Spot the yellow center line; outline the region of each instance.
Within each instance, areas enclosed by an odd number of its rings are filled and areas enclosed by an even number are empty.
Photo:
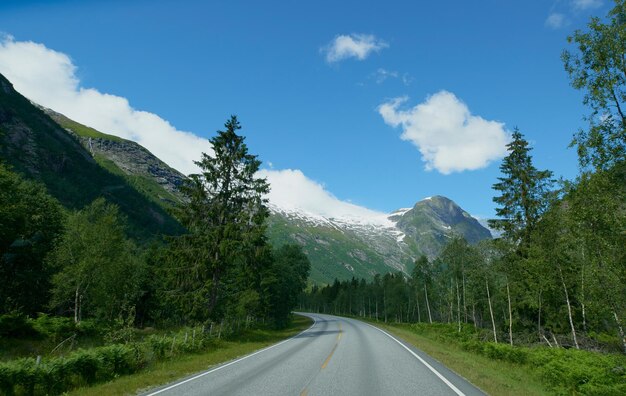
[[[333,354],[337,347],[337,344],[335,344],[329,355],[321,367],[323,369],[325,369],[329,362]]]
[[[305,390],[304,388],[300,394],[300,396],[306,396],[308,395],[308,391],[305,387]]]
[[[341,327],[341,323],[339,323],[339,332],[337,336],[337,340],[333,348],[328,356],[322,365],[321,368],[324,369],[326,368],[336,349],[341,338],[343,332]]]

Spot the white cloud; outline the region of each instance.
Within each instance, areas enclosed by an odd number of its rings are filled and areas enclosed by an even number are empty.
[[[603,5],[603,1],[601,0],[572,0],[572,5],[574,9],[579,10],[583,10],[597,8],[601,7]]]
[[[484,168],[491,162],[506,156],[506,145],[509,139],[509,135],[505,129],[503,123],[486,120],[479,116],[471,114],[469,108],[452,93],[445,91],[441,91],[429,97],[422,103],[408,110],[401,110],[400,106],[409,99],[405,97],[394,99],[379,106],[378,111],[388,125],[395,127],[400,126],[403,130],[401,138],[411,142],[418,148],[426,165],[427,170],[435,169],[443,174]]]
[[[392,226],[385,213],[375,211],[339,199],[329,192],[320,184],[306,177],[302,171],[293,169],[277,170],[262,169],[258,172],[258,176],[267,178],[271,186],[271,190],[268,196],[270,203],[286,211],[302,213],[314,218],[332,218],[338,220],[354,222],[365,224],[374,224],[388,226]]]
[[[387,80],[389,78],[398,78],[400,74],[396,71],[390,71],[383,68],[379,68],[374,74],[373,72],[373,76],[377,84],[381,84]]]
[[[359,34],[353,34],[349,35],[339,35],[325,47],[320,50],[326,54],[326,60],[328,63],[332,63],[344,60],[348,58],[356,58],[359,60],[364,60],[373,52],[377,52],[388,47],[388,44],[382,40],[378,39],[373,35]]]
[[[82,87],[76,73],[77,68],[66,54],[52,50],[41,44],[32,42],[16,41],[10,36],[0,37],[0,72],[11,81],[17,91],[34,102],[63,114],[70,118],[100,131],[137,142],[174,168],[186,174],[197,172],[197,167],[192,162],[199,159],[202,152],[212,153],[212,149],[208,140],[197,136],[189,132],[179,131],[168,122],[155,114],[134,109],[126,98],[100,92],[95,89]]]
[[[548,17],[545,22],[545,25],[553,29],[558,29],[564,26],[564,25],[566,21],[565,15],[558,13],[553,13],[548,16]]]
[[[405,86],[409,86],[415,79],[408,73],[401,74],[397,71],[384,69],[385,68],[379,68],[368,76],[369,79],[373,79],[377,84],[381,84],[390,79],[397,79],[401,81]]]

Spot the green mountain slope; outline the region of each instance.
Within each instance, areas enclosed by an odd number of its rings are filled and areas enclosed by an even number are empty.
[[[103,167],[113,173],[124,177],[127,182],[154,202],[170,210],[174,205],[183,201],[178,188],[186,177],[166,164],[142,146],[134,142],[101,132],[72,120],[61,114],[46,108],[41,109],[67,131],[77,137],[84,148],[88,150],[95,160]]]
[[[479,222],[450,199],[440,196],[435,196],[420,201],[411,209],[398,216],[392,215],[391,219],[397,222],[396,226],[406,234],[405,241],[412,246],[413,250],[420,252],[432,258],[437,256],[451,237],[460,236],[467,240],[471,245],[492,237],[490,231],[483,227]]]
[[[128,180],[114,169],[102,167],[81,144],[79,140],[58,124],[40,109],[14,90],[11,84],[4,76],[0,75],[0,160],[11,166],[24,176],[42,182],[52,194],[65,206],[72,209],[79,209],[100,196],[118,205],[122,211],[128,218],[131,236],[141,240],[147,240],[158,234],[173,234],[181,231],[181,226],[165,210],[146,194],[130,184]]]

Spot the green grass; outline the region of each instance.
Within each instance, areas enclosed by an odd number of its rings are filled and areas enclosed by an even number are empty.
[[[84,137],[98,138],[105,139],[118,142],[122,142],[125,140],[116,136],[103,133],[74,121],[64,116],[63,116],[56,119],[57,123],[63,127],[71,130],[79,136]]]
[[[216,343],[214,348],[204,352],[183,355],[166,361],[160,361],[149,366],[145,369],[138,373],[121,377],[105,383],[89,387],[81,388],[69,393],[69,395],[129,395],[174,381],[182,377],[205,370],[216,365],[250,353],[268,346],[299,333],[310,326],[312,321],[307,317],[296,316],[291,326],[283,330],[257,329],[247,331],[233,339],[223,340]]]
[[[548,395],[552,394],[542,382],[540,376],[528,366],[495,360],[464,350],[459,344],[434,339],[428,336],[418,334],[410,329],[410,325],[402,324],[391,324],[373,323],[401,339],[415,346],[440,362],[485,392],[492,395]]]

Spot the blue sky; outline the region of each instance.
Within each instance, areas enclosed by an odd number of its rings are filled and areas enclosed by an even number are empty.
[[[574,131],[584,126],[581,94],[570,87],[560,59],[568,35],[586,24],[590,15],[604,16],[612,3],[598,0],[522,1],[369,2],[303,1],[264,2],[163,0],[137,1],[96,0],[4,1],[0,4],[0,31],[4,33],[5,59],[0,54],[0,69],[25,96],[82,121],[88,121],[106,132],[134,138],[167,161],[178,147],[175,136],[181,136],[180,155],[189,157],[206,142],[179,131],[187,131],[204,138],[211,137],[231,114],[238,114],[252,154],[258,154],[266,168],[298,170],[304,178],[341,200],[384,212],[408,206],[429,195],[447,195],[475,216],[487,217],[494,214],[491,185],[496,181],[501,154],[497,137],[517,126],[533,145],[536,167],[552,169],[558,177],[573,178],[577,173],[576,153],[567,147]],[[119,96],[113,107],[149,112],[169,122],[173,135],[132,134],[135,113],[126,114],[129,124],[117,131],[98,115],[87,114],[92,106],[58,102],[55,92],[65,89]],[[444,160],[445,144],[455,141],[471,147],[473,123],[479,147],[494,145],[485,163],[464,160],[455,147]],[[429,108],[443,116],[466,113],[459,127],[438,140],[439,127],[428,119]],[[329,59],[340,38],[352,40],[342,59]],[[424,162],[426,146],[436,149],[433,161]],[[354,49],[369,45],[374,47],[360,56]],[[69,82],[57,86],[51,82],[59,75]],[[494,130],[491,136],[479,136],[485,128]],[[384,116],[380,106],[386,104],[391,112]],[[396,98],[405,98],[404,103],[391,106]]]

